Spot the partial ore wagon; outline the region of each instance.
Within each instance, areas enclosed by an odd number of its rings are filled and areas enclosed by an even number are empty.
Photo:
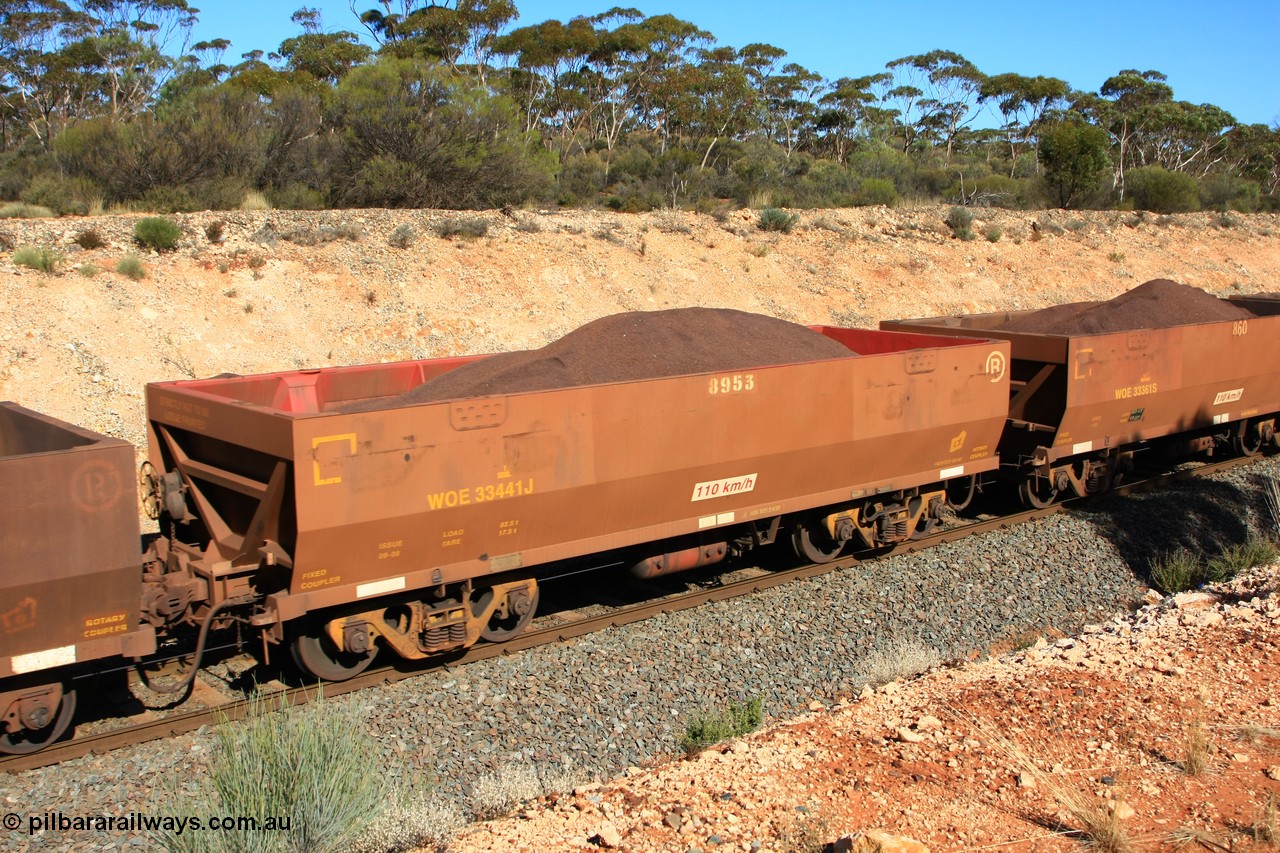
[[[1252,454],[1275,441],[1276,412],[1280,409],[1280,302],[1256,299],[1230,301],[1264,316],[1090,334],[1007,331],[1004,327],[1033,312],[1006,312],[883,322],[881,328],[937,335],[978,336],[1008,341],[1012,349],[1010,415],[1000,446],[1005,475],[1016,480],[1021,497],[1030,505],[1045,505],[1064,496],[1102,492],[1132,468],[1134,451],[1173,436],[1180,448],[1207,451],[1226,446],[1238,453]]]
[[[996,445],[1005,423],[1010,349],[1006,342],[823,327],[817,331],[854,351],[846,358],[410,405],[394,398],[476,357],[158,383],[147,386],[150,449],[149,506],[176,534],[158,543],[154,561],[165,566],[166,606],[199,613],[246,602],[268,642],[289,642],[294,656],[310,673],[334,680],[366,667],[377,639],[403,657],[418,658],[488,639],[500,640],[524,628],[536,607],[538,568],[568,558],[611,551],[645,577],[706,565],[783,535],[809,559],[832,559],[850,539],[871,547],[894,544],[931,527],[947,503],[965,502],[976,477],[997,467]],[[353,404],[372,403],[367,411],[342,411]]]
[[[76,705],[70,682],[46,677],[49,670],[65,672],[87,662],[118,656],[139,657],[156,650],[153,627],[139,624],[140,561],[134,450],[130,443],[104,436],[7,402],[0,402],[0,679],[0,753],[33,752],[47,741],[40,736],[15,738],[17,732],[56,734],[67,727]]]

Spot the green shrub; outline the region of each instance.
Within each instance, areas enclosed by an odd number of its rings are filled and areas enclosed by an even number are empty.
[[[984,203],[1003,208],[1018,208],[1024,206],[1027,189],[1026,183],[1006,175],[993,175],[979,177],[974,183],[977,195]]]
[[[418,239],[419,235],[417,229],[408,223],[398,225],[388,237],[388,244],[395,248],[406,249],[411,247]]]
[[[191,212],[202,209],[206,206],[198,202],[191,189],[184,186],[156,186],[147,190],[142,196],[140,201],[143,209],[158,213],[168,213]]]
[[[999,241],[1003,235],[1003,231],[997,226],[991,225],[986,228],[985,236],[988,241],[993,243]]]
[[[1272,563],[1280,556],[1280,551],[1274,543],[1262,538],[1253,538],[1242,544],[1227,547],[1218,555],[1209,559],[1204,570],[1205,581],[1218,582],[1232,579],[1251,568]]]
[[[1228,175],[1214,175],[1201,179],[1199,187],[1199,196],[1203,208],[1211,210],[1222,211],[1232,210],[1237,212],[1250,213],[1255,212],[1259,209],[1261,198],[1261,188],[1256,182]]]
[[[102,272],[102,268],[92,263],[84,263],[76,267],[76,271],[83,277],[91,278],[95,277]]]
[[[894,208],[901,198],[892,180],[885,178],[867,178],[862,181],[855,195],[855,206],[866,206],[881,205]]]
[[[0,218],[15,218],[19,219],[38,218],[51,218],[57,215],[54,211],[46,207],[17,202],[13,202],[0,206]]]
[[[789,213],[776,207],[769,207],[760,211],[757,226],[761,231],[789,234],[799,219],[798,215]]]
[[[755,731],[760,725],[763,719],[763,705],[761,697],[755,697],[745,704],[731,703],[725,711],[694,715],[686,725],[685,732],[681,739],[681,745],[688,754],[694,754],[714,744]]]
[[[75,236],[75,241],[82,249],[89,250],[101,248],[107,244],[95,229],[90,228],[80,232]]]
[[[439,237],[449,239],[456,237],[467,239],[477,239],[487,235],[489,227],[488,221],[480,217],[470,216],[463,217],[449,217],[436,224],[433,228]]]
[[[382,774],[370,771],[370,762],[380,751],[354,704],[319,701],[297,709],[282,697],[278,702],[269,698],[252,701],[248,718],[241,723],[222,723],[215,731],[216,747],[209,763],[209,779],[202,785],[179,776],[172,793],[176,808],[195,816],[226,815],[256,818],[261,826],[271,819],[288,819],[288,831],[239,831],[164,833],[156,838],[167,850],[179,853],[222,850],[299,851],[322,853],[347,850],[377,819],[387,803]]]
[[[54,274],[63,261],[64,257],[61,253],[50,247],[44,246],[26,246],[18,248],[14,253],[13,261],[16,265],[26,267],[48,274]]]
[[[1159,166],[1147,166],[1127,172],[1125,186],[1136,208],[1161,213],[1187,212],[1198,210],[1200,206],[1199,188],[1193,176],[1179,172],[1171,172]]]
[[[137,255],[130,254],[121,258],[117,263],[116,268],[116,272],[129,278],[136,281],[146,277],[146,269],[141,259]]]
[[[973,239],[971,227],[974,219],[972,212],[968,208],[961,206],[952,206],[945,220],[945,224],[950,228],[954,237],[965,239]]]
[[[134,239],[141,246],[159,251],[169,251],[175,248],[182,234],[181,228],[175,223],[163,217],[146,217],[136,223],[134,229]]]
[[[1188,590],[1199,584],[1203,574],[1202,562],[1186,548],[1180,548],[1151,562],[1149,573],[1152,583],[1163,592],[1170,594]]]
[[[22,202],[38,207],[50,209],[57,214],[85,215],[89,213],[90,199],[98,196],[100,191],[93,181],[82,178],[74,178],[50,172],[34,176],[20,196]]]
[[[321,210],[325,208],[325,199],[321,192],[301,184],[291,184],[284,187],[273,189],[269,196],[274,202],[277,209],[292,210]]]

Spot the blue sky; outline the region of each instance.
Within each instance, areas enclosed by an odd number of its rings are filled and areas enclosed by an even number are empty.
[[[939,48],[960,52],[986,74],[1009,72],[1059,77],[1078,89],[1096,91],[1103,81],[1123,68],[1165,72],[1176,99],[1221,106],[1243,123],[1280,123],[1280,0],[1164,0],[1040,0],[969,2],[916,2],[793,0],[740,0],[736,2],[628,3],[618,0],[590,5],[562,0],[515,0],[521,16],[517,26],[601,12],[615,5],[633,5],[646,15],[671,13],[712,33],[719,43],[736,47],[763,41],[788,51],[788,58],[830,79],[880,72],[890,60]],[[304,5],[322,10],[326,30],[363,31],[347,0],[193,0],[202,11],[194,40],[224,37],[234,42],[225,59],[232,63],[249,50],[272,51],[299,29],[289,21],[292,12]],[[370,0],[355,0],[356,10],[375,6]]]

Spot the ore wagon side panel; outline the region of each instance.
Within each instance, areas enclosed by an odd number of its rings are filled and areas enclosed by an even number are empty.
[[[873,354],[848,359],[549,391],[297,419],[294,450],[299,532],[293,593],[328,600],[331,589],[356,587],[360,597],[467,578],[672,536],[993,468],[1006,399],[1008,346],[869,332],[863,343]]]
[[[133,448],[126,442],[91,432],[6,402],[0,404],[0,551],[6,556],[0,570],[0,675],[37,671],[64,664],[128,652],[146,653],[155,647],[149,628],[139,633],[138,612],[141,574]]]
[[[869,331],[821,329],[864,355],[843,359],[414,405],[395,405],[394,398],[432,376],[472,359],[414,362],[150,385],[153,434],[169,430],[184,444],[218,451],[218,471],[236,466],[236,443],[243,442],[249,458],[275,459],[289,466],[289,504],[280,514],[296,525],[296,539],[282,541],[293,559],[287,590],[273,596],[282,620],[317,608],[539,565],[550,561],[638,544],[993,469],[1008,393],[1009,344]],[[346,403],[382,399],[382,409],[337,411]],[[268,474],[244,469],[240,479],[261,484]]]

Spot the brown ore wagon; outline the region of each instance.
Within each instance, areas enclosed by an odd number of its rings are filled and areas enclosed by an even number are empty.
[[[852,350],[845,358],[404,405],[395,399],[430,379],[489,356],[456,358],[159,383],[148,385],[150,507],[175,534],[158,542],[154,559],[165,566],[166,606],[202,611],[246,603],[268,643],[287,642],[302,667],[323,678],[346,678],[369,664],[377,640],[405,658],[419,658],[523,631],[537,604],[539,568],[566,559],[610,551],[643,578],[706,565],[783,535],[810,560],[832,559],[851,539],[868,548],[893,544],[932,526],[945,504],[963,502],[975,477],[993,470],[1009,394],[1008,342],[825,327],[815,330]]]
[[[0,402],[0,623],[0,716],[0,753],[33,752],[66,730],[76,703],[69,676],[77,664],[116,656],[139,657],[155,650],[155,633],[150,625],[139,626],[139,540],[133,448],[129,443],[95,433],[6,402]]]
[[[1243,310],[1237,319],[1086,334],[1071,330],[1072,306],[1054,307],[1067,330],[1060,333],[1015,330],[1036,312],[1006,312],[883,322],[881,328],[930,334],[992,337],[1009,341],[1012,348],[1010,417],[1000,447],[1004,476],[1017,480],[1019,493],[1026,504],[1040,507],[1068,494],[1079,496],[1104,490],[1133,467],[1133,453],[1167,438],[1177,451],[1212,451],[1224,445],[1249,456],[1276,439],[1275,423],[1280,404],[1280,303],[1272,303],[1271,316],[1255,316]],[[1240,300],[1240,306],[1262,315],[1256,300]],[[1097,303],[1079,305],[1097,311]],[[1229,303],[1200,294],[1213,302]]]

